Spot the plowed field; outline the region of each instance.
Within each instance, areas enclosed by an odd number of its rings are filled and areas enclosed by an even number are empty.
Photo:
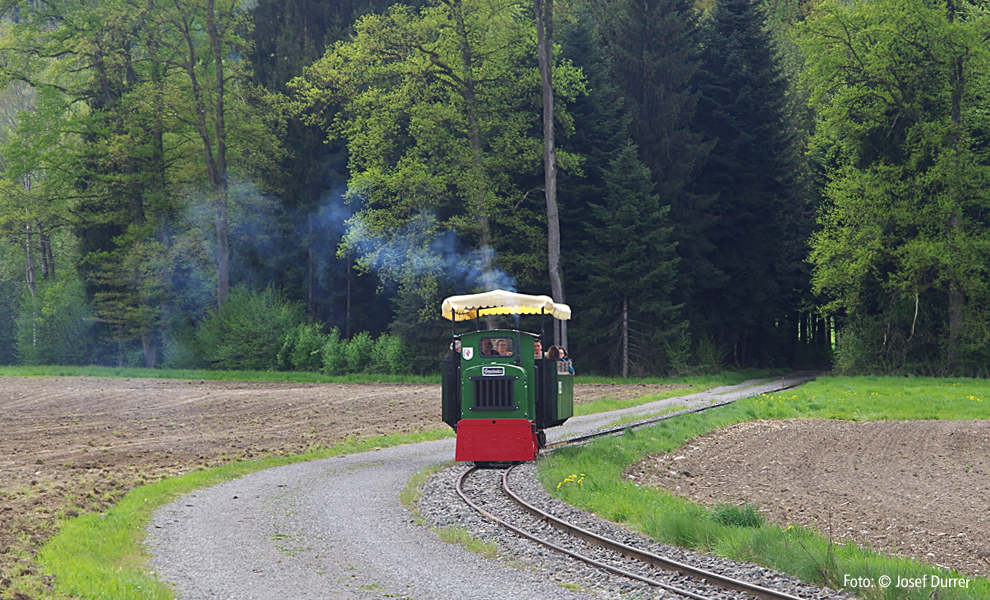
[[[783,526],[799,524],[817,529],[823,535],[842,542],[849,541],[887,553],[906,556],[971,575],[987,576],[990,566],[990,421],[890,421],[852,422],[828,420],[749,421],[696,438],[672,453],[654,456],[627,469],[626,474],[645,484],[661,487],[707,505],[752,503],[770,520]]]
[[[440,421],[440,389],[438,385],[394,384],[312,384],[55,377],[51,378],[0,378],[0,598],[28,599],[13,582],[42,577],[32,559],[62,517],[106,509],[134,487],[199,468],[245,458],[298,453],[314,448],[333,446],[351,436],[359,439],[447,427]],[[577,385],[576,402],[588,402],[604,396],[622,399],[657,393],[672,386],[646,385]]]

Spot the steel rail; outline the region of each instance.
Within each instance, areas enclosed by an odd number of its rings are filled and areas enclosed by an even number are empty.
[[[740,400],[737,398],[681,410],[643,420],[632,422],[608,429],[569,438],[555,442],[546,444],[544,449],[552,449],[564,445],[573,444],[595,438],[624,432],[629,429],[652,424],[687,414],[701,412],[731,404]],[[795,388],[803,382],[791,385],[779,387],[767,393],[774,393]]]
[[[804,600],[796,596],[701,569],[608,539],[566,522],[529,504],[511,490],[508,484],[508,475],[519,463],[504,470],[502,486],[506,494],[525,510],[552,526],[589,543],[618,553],[625,557],[636,559],[653,567],[691,577],[698,577],[718,588],[744,592],[765,600]],[[601,569],[697,600],[711,600],[711,598],[672,586],[601,562],[540,539],[492,514],[471,501],[462,489],[463,479],[479,468],[475,466],[463,472],[456,481],[456,491],[467,504],[480,514],[515,533],[540,545],[562,553]],[[686,414],[701,412],[734,403],[738,398],[682,410],[588,434],[565,439],[544,446],[549,450],[599,437],[620,433],[632,428],[644,426]],[[806,381],[801,382],[771,390],[772,393],[794,388]]]
[[[692,566],[643,550],[604,537],[567,522],[528,503],[509,487],[508,476],[518,464],[504,470],[502,480],[503,490],[520,506],[541,520],[556,528],[590,543],[619,553],[626,557],[638,560],[654,567],[692,577],[699,577],[717,587],[744,592],[766,600],[803,600],[798,597],[780,591],[774,590]]]
[[[463,472],[458,478],[456,485],[456,491],[467,504],[480,514],[515,533],[540,545],[582,561],[595,567],[615,574],[629,578],[696,600],[712,600],[711,597],[702,595],[657,581],[596,560],[592,558],[564,548],[542,539],[494,515],[476,504],[468,498],[462,487],[464,479],[471,473],[479,469],[476,467],[471,467]]]

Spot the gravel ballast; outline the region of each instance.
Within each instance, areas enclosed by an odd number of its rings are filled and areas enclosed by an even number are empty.
[[[455,491],[455,480],[468,468],[462,464],[446,469],[435,475],[423,486],[418,506],[421,513],[436,527],[456,527],[468,531],[473,537],[495,543],[502,552],[500,561],[527,569],[559,584],[594,593],[597,597],[611,599],[677,597],[632,579],[610,574],[538,545],[494,524],[491,520],[468,507]],[[701,554],[651,541],[624,527],[576,509],[551,497],[535,478],[535,465],[528,464],[517,468],[510,479],[511,488],[530,504],[589,531],[685,564],[804,598],[819,600],[844,600],[852,597],[845,593],[815,587],[778,572],[758,566]],[[738,592],[716,591],[697,582],[659,572],[649,573],[632,560],[625,560],[620,567],[708,597],[722,599],[751,598]],[[587,550],[577,549],[574,541],[550,527],[535,525],[540,528],[539,538],[588,554]],[[470,476],[479,480],[472,485],[500,490],[502,470],[484,470]],[[527,516],[510,518],[503,515],[504,507],[494,508],[494,504],[503,504],[516,514],[523,514],[512,502],[496,502],[484,508],[511,522],[533,520]],[[590,551],[596,560],[608,561],[609,551]]]
[[[494,562],[439,540],[432,529],[417,524],[397,498],[416,471],[452,460],[454,439],[445,439],[266,470],[191,494],[155,512],[146,541],[158,577],[174,585],[180,600],[224,599],[411,598],[418,600],[659,597],[656,592],[599,574],[579,573],[583,568],[557,558],[541,563],[547,551],[534,550],[508,551],[511,541],[482,518],[460,515],[462,503],[451,486],[440,485],[448,470],[433,478],[424,489],[420,510],[435,527],[457,524],[480,538],[494,535],[513,557]],[[775,390],[780,381],[758,386],[740,386],[661,401],[615,413],[574,418],[548,433],[551,441],[600,429],[620,418],[636,418],[676,407],[687,407]]]

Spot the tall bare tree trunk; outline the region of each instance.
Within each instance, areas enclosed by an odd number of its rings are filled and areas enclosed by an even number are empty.
[[[553,0],[534,0],[535,15],[537,32],[537,54],[542,86],[545,187],[547,209],[548,243],[548,267],[552,299],[556,302],[565,302],[563,276],[560,261],[560,237],[559,216],[557,200],[557,170],[555,150],[554,119],[554,103],[552,77],[553,57]],[[568,347],[566,321],[555,321],[554,331],[556,344]]]
[[[315,316],[315,297],[316,293],[315,278],[315,254],[313,248],[313,241],[314,237],[313,230],[313,222],[314,218],[311,214],[307,220],[307,277],[308,281],[307,288],[307,306],[309,315]]]
[[[214,117],[212,132],[207,116],[209,111],[207,94],[200,84],[197,68],[204,59],[198,55],[196,37],[200,34],[191,27],[192,19],[185,20],[177,19],[173,23],[180,28],[185,39],[187,55],[183,57],[183,66],[189,78],[196,111],[195,126],[203,144],[204,157],[214,211],[214,219],[217,238],[217,292],[218,308],[222,308],[226,302],[230,286],[229,278],[230,258],[229,201],[226,158],[226,137],[224,112],[225,98],[223,39],[214,0],[208,0],[205,17],[209,48],[207,59],[214,64],[216,80],[212,97]]]
[[[50,240],[48,235],[43,228],[41,222],[37,222],[38,230],[38,249],[42,264],[42,280],[54,279],[54,265],[50,260],[52,256],[50,248]]]
[[[31,226],[29,223],[26,227],[26,240],[23,245],[25,253],[25,280],[33,299],[36,294],[35,272],[33,249],[33,235]]]
[[[26,283],[31,295],[32,309],[32,349],[34,350],[37,346],[37,337],[38,311],[37,292],[34,274],[34,261],[32,251],[32,232],[31,225],[28,224],[25,231],[26,235],[23,247],[25,254],[25,271]]]
[[[628,378],[629,374],[629,347],[628,324],[628,300],[624,298],[623,302],[622,325],[621,335],[622,355],[622,378]]]

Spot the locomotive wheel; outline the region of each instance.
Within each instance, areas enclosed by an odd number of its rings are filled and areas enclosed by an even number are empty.
[[[539,431],[537,434],[538,448],[541,450],[546,448],[546,435],[544,431]]]

